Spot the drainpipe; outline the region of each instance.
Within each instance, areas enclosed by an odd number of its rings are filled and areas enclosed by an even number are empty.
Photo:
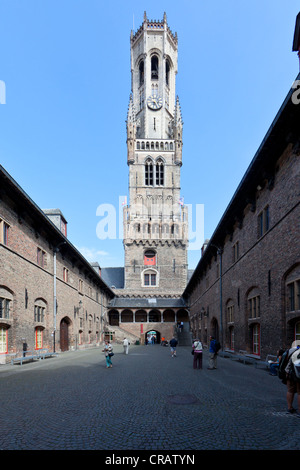
[[[59,243],[54,249],[53,247],[53,352],[55,352],[56,340],[55,336],[56,334],[56,330],[57,310],[57,305],[56,284],[56,254],[59,250],[59,247],[64,244],[66,244],[65,240],[64,242]]]
[[[57,248],[53,250],[54,254],[53,260],[54,258],[53,277],[53,283],[54,281],[53,290],[54,293],[53,298],[53,343],[53,352],[55,352],[55,344],[56,324],[56,317],[57,311],[56,304],[57,306],[56,289],[56,253]]]
[[[223,328],[222,309],[222,254],[223,252],[221,248],[219,248],[218,251],[219,256],[220,260],[220,324],[221,342],[221,348],[223,351]]]

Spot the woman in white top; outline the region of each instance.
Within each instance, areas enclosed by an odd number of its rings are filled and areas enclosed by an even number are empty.
[[[198,365],[198,369],[202,369],[202,344],[200,340],[196,339],[194,342],[192,347],[194,351],[193,364],[193,368],[196,369],[197,369],[197,363]]]

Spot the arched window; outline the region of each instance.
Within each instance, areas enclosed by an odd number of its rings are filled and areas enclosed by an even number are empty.
[[[148,186],[153,186],[153,163],[151,159],[147,159],[145,165],[145,185]]]
[[[169,87],[170,71],[170,65],[169,60],[166,60],[166,72],[165,70],[166,76],[165,74],[166,78],[166,83]]]
[[[158,159],[156,163],[156,186],[163,186],[164,184],[164,166],[163,161],[162,159]]]
[[[154,80],[158,80],[159,76],[158,75],[158,57],[155,55],[154,54],[151,58],[151,79]]]
[[[139,65],[139,86],[141,86],[144,82],[144,62],[142,59]]]

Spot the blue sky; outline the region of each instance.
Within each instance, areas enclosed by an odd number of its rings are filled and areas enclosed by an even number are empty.
[[[114,205],[118,218],[119,198],[128,194],[128,175],[126,143],[126,120],[130,91],[130,31],[140,28],[145,10],[149,19],[162,20],[166,11],[169,28],[178,34],[179,46],[177,87],[183,118],[183,163],[181,177],[181,192],[185,202],[191,206],[194,216],[192,230],[196,230],[195,221],[196,205],[204,205],[204,238],[210,238],[298,73],[299,61],[292,48],[295,20],[300,8],[298,1],[260,0],[216,0],[212,2],[201,0],[139,1],[133,0],[109,2],[96,0],[0,0],[0,80],[5,83],[6,104],[0,104],[0,162],[40,208],[60,208],[68,222],[68,239],[91,261],[98,261],[102,267],[125,265],[122,238],[100,240],[95,232],[101,217],[96,215],[97,208],[103,204]],[[200,257],[200,250],[192,249],[189,253],[189,268],[194,269]]]

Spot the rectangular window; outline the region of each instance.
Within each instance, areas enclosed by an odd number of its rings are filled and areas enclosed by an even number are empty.
[[[9,226],[5,221],[0,218],[0,243],[2,243],[4,245],[8,245]]]
[[[4,298],[0,298],[0,318],[7,319],[9,319],[10,307],[10,300]]]
[[[83,293],[83,282],[80,278],[79,280],[79,292],[82,293]]]
[[[259,238],[263,236],[269,229],[269,206],[266,206],[263,210],[263,211],[259,213],[258,218],[258,236]]]
[[[233,262],[236,262],[238,260],[239,256],[239,242],[237,241],[233,246]]]
[[[259,318],[260,316],[260,296],[256,296],[256,297],[251,298],[248,300],[249,306],[249,318]]]
[[[64,267],[63,270],[63,279],[65,282],[69,282],[68,281],[69,272],[68,269]]]
[[[7,329],[5,328],[1,328],[0,326],[0,354],[6,354],[8,350],[7,341]]]
[[[37,264],[42,267],[44,268],[46,264],[46,255],[45,251],[44,251],[38,247],[37,250]]]
[[[287,301],[287,311],[291,311],[300,310],[300,280],[297,280],[287,285],[287,294],[288,296]]]

